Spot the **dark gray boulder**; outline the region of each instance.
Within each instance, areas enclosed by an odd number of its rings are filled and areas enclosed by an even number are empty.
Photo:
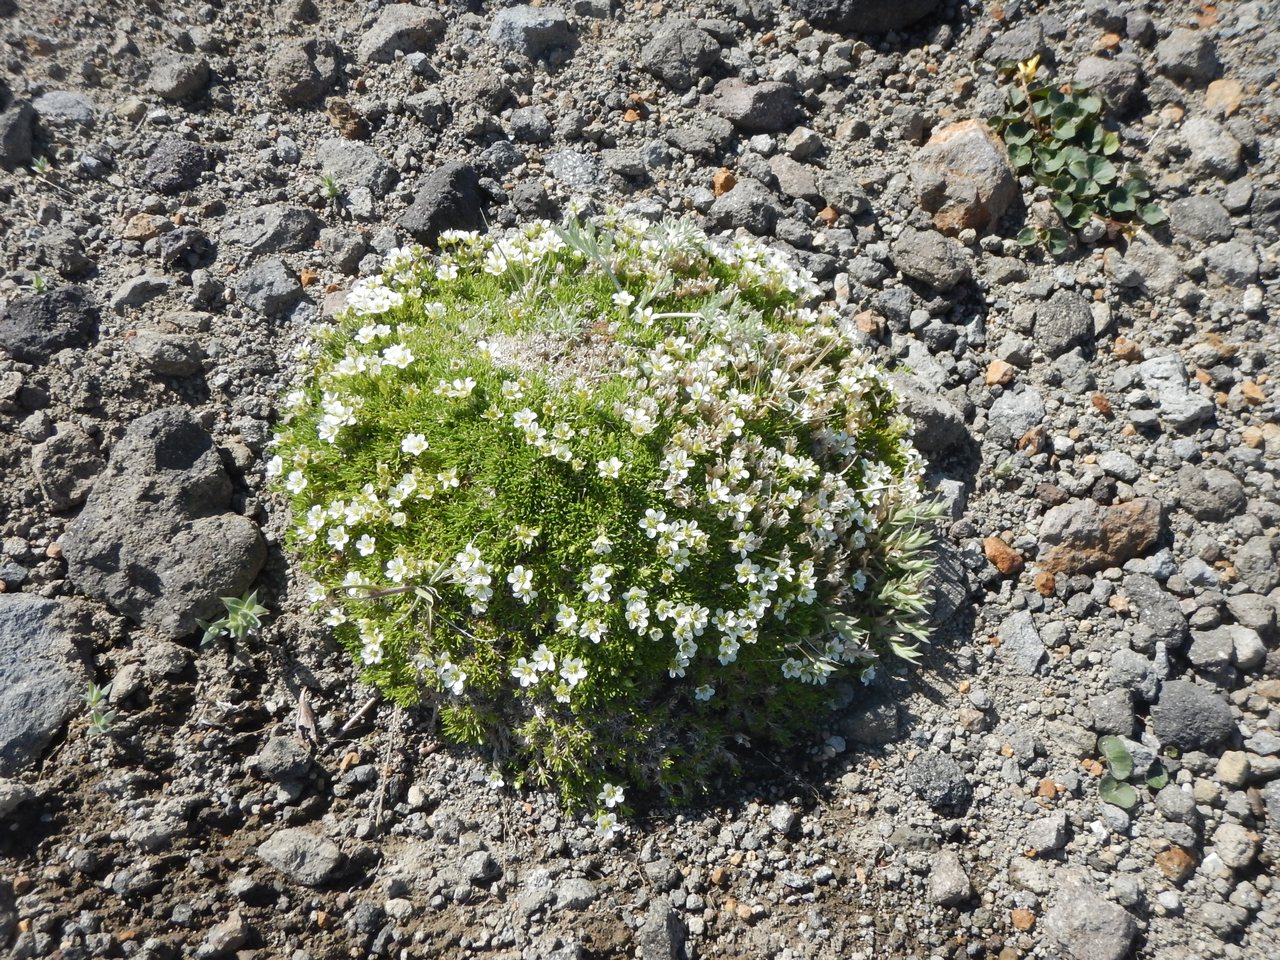
[[[793,12],[816,26],[842,32],[883,33],[911,26],[934,12],[939,6],[939,0],[791,0],[790,6]]]
[[[478,172],[469,163],[451,162],[438,167],[422,181],[409,208],[401,216],[398,223],[420,243],[434,244],[442,231],[449,229],[470,230],[483,228]]]
[[[47,362],[54,353],[64,349],[86,346],[91,342],[97,329],[98,315],[89,298],[88,291],[80,285],[69,285],[43,292],[14,298],[0,309],[0,348],[14,359],[24,363],[41,364]]]

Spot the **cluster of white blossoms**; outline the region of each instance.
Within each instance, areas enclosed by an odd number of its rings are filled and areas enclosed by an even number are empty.
[[[449,696],[468,696],[477,677],[499,678],[541,710],[598,692],[622,661],[658,665],[664,684],[685,685],[691,703],[713,705],[732,693],[746,664],[766,669],[775,681],[822,686],[845,664],[869,677],[879,657],[864,619],[828,613],[858,609],[882,567],[874,550],[892,510],[919,503],[922,463],[892,414],[889,382],[833,310],[808,307],[817,286],[779,254],[753,241],[716,241],[685,225],[606,216],[600,233],[538,222],[496,237],[447,230],[436,254],[415,246],[391,251],[380,275],[355,284],[337,328],[317,328],[302,389],[289,394],[269,471],[294,500],[293,540],[309,559],[329,621],[352,631],[362,663],[392,675],[398,658],[412,664],[412,675]],[[508,491],[484,471],[501,472],[503,458],[524,464]],[[405,629],[412,603],[429,602],[430,626]],[[475,459],[477,437],[495,445],[488,460]],[[588,517],[577,503],[594,499],[603,506]],[[605,833],[617,823],[605,809]]]

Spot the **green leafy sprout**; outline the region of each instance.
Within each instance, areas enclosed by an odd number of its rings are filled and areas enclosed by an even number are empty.
[[[268,608],[258,602],[257,592],[253,591],[239,598],[224,596],[221,600],[227,612],[223,618],[212,622],[197,620],[198,625],[204,630],[200,646],[208,646],[223,637],[231,637],[238,641],[242,641],[257,632],[261,628],[263,615],[269,612]]]
[[[333,175],[329,174],[322,174],[319,179],[320,186],[323,194],[330,202],[335,203],[342,197],[343,191],[341,186]]]
[[[110,683],[100,687],[91,681],[83,698],[89,713],[89,732],[91,736],[99,736],[107,734],[118,715],[117,711],[106,706],[111,697],[112,687]]]
[[[1121,738],[1109,735],[1099,738],[1098,747],[1106,761],[1107,769],[1099,784],[1099,796],[1105,802],[1129,811],[1138,805],[1139,799],[1137,791],[1129,781],[1135,772],[1132,754]],[[1152,791],[1158,791],[1169,783],[1168,770],[1158,761],[1154,761],[1143,776],[1146,784]]]
[[[1096,217],[1112,227],[1156,226],[1167,221],[1166,214],[1153,200],[1149,184],[1119,160],[1121,145],[1118,134],[1105,125],[1103,98],[1084,88],[1056,87],[1034,81],[1039,58],[1017,66],[1017,83],[1008,89],[1006,110],[988,121],[1003,137],[1013,167],[1021,173],[1030,174],[1036,183],[1051,190],[1051,203],[1067,228],[1080,229]],[[1027,227],[1018,234],[1018,242],[1025,246],[1041,244],[1056,256],[1068,250],[1070,239],[1063,229]]]
[[[680,800],[703,793],[740,766],[744,750],[782,747],[818,731],[841,685],[869,681],[885,656],[913,659],[926,636],[928,551],[935,508],[921,496],[922,465],[886,378],[830,309],[819,308],[814,281],[756,242],[716,242],[685,223],[651,224],[610,213],[592,222],[537,223],[496,236],[446,231],[435,254],[417,246],[389,252],[382,273],[357,281],[336,324],[315,328],[283,412],[267,472],[292,509],[287,543],[313,581],[307,596],[371,681],[399,703],[430,706],[448,739],[483,749],[499,781],[558,792],[570,807],[597,806],[597,829],[611,833],[626,789],[641,798]]]

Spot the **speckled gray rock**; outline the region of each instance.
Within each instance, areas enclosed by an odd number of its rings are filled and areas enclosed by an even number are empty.
[[[47,362],[52,355],[60,350],[88,345],[95,335],[99,317],[84,286],[66,285],[44,292],[15,297],[0,308],[0,348],[14,359],[24,363],[39,364]]]
[[[933,13],[939,5],[939,0],[792,0],[790,5],[795,14],[820,27],[845,32],[881,33],[899,30],[911,26]]]
[[[954,758],[937,750],[926,749],[906,764],[904,779],[907,786],[934,808],[960,808],[966,806],[972,797],[972,787],[963,770]]]
[[[554,8],[519,5],[502,9],[495,16],[489,34],[490,40],[498,46],[535,59],[558,47],[565,46],[576,37],[572,26],[563,11]]]
[[[1174,353],[1143,360],[1138,367],[1139,373],[1146,388],[1158,405],[1160,416],[1172,426],[1180,429],[1192,427],[1202,423],[1213,415],[1214,409],[1212,401],[1200,395],[1190,384],[1186,368],[1181,358]]]
[[[1044,398],[1034,387],[1021,390],[1007,390],[992,403],[988,418],[990,424],[988,434],[992,439],[1017,441],[1028,431],[1042,423],[1046,414]]]
[[[953,850],[945,849],[937,854],[930,865],[928,895],[930,902],[943,907],[955,907],[967,901],[973,894],[972,884],[958,856]]]
[[[241,272],[236,279],[236,293],[239,300],[255,311],[269,317],[274,317],[284,312],[298,300],[302,292],[298,278],[281,258],[269,258],[257,262]]]
[[[1163,745],[1176,747],[1181,750],[1211,750],[1230,738],[1235,729],[1231,708],[1224,698],[1191,681],[1174,679],[1163,684],[1159,697],[1151,712],[1154,732]]]
[[[685,925],[667,897],[656,897],[650,901],[643,921],[635,933],[636,960],[680,960],[685,956],[684,941],[687,931]]]
[[[993,228],[1018,193],[1017,183],[1004,145],[984,121],[966,120],[935,130],[927,143],[912,159],[910,173],[922,207],[934,215],[934,225],[943,233],[953,234],[967,228],[983,231]]]
[[[1248,869],[1257,855],[1259,847],[1259,837],[1238,823],[1229,822],[1221,825],[1216,829],[1212,837],[1213,849],[1228,867],[1238,870]]]
[[[1066,812],[1059,810],[1033,820],[1027,827],[1025,835],[1026,845],[1043,853],[1057,851],[1065,846],[1069,838],[1069,824]]]
[[[287,106],[299,107],[315,103],[332,89],[337,77],[339,52],[335,45],[324,39],[317,38],[306,40],[285,40],[275,49],[267,67],[268,83],[273,93]]]
[[[1205,84],[1214,77],[1220,67],[1212,38],[1207,31],[1178,28],[1157,45],[1155,53],[1157,66],[1161,73],[1177,81],[1194,84]]]
[[[1108,672],[1108,681],[1126,692],[1130,692],[1143,703],[1151,703],[1157,698],[1162,678],[1160,671],[1154,662],[1142,654],[1132,650],[1122,648],[1117,650],[1112,654]]]
[[[267,551],[256,524],[229,511],[233,488],[210,436],[184,407],[163,408],[134,421],[111,452],[107,466],[94,485],[83,510],[69,526],[61,541],[71,583],[81,592],[106,602],[121,614],[173,638],[185,636],[196,630],[196,618],[210,619],[223,609],[219,597],[242,594],[261,569]]]
[[[774,80],[751,84],[736,78],[729,78],[717,84],[710,106],[715,112],[727,119],[738,129],[749,133],[776,132],[791,128],[801,120],[801,113],[794,87]]]
[[[74,423],[60,423],[54,436],[32,447],[32,469],[49,508],[55,511],[67,510],[80,505],[87,497],[95,479],[105,466],[105,461],[97,445],[83,429]]]
[[[92,127],[96,121],[96,106],[92,100],[80,93],[64,90],[55,90],[40,95],[33,100],[32,104],[42,124],[54,127]]]
[[[267,741],[257,755],[250,759],[250,763],[263,777],[276,782],[285,782],[298,781],[307,775],[312,765],[310,751],[294,736],[276,736]]]
[[[172,334],[149,330],[141,330],[126,340],[127,349],[138,357],[146,368],[162,376],[184,377],[193,375],[201,370],[204,353],[199,341],[196,337],[186,334]]]
[[[1276,561],[1276,544],[1274,540],[1264,535],[1260,534],[1249,539],[1232,553],[1231,558],[1242,580],[1257,593],[1268,593],[1280,585],[1280,568]]]
[[[1136,613],[1140,625],[1150,632],[1151,640],[1163,642],[1169,650],[1179,651],[1186,642],[1188,627],[1187,620],[1176,599],[1153,578],[1145,574],[1130,574],[1123,581],[1124,592],[1129,596],[1132,610]]]
[[[77,646],[77,635],[84,629],[79,612],[64,601],[55,601],[24,594],[0,594],[0,775],[13,775],[35,762],[69,719],[83,707],[82,697],[89,675]]]
[[[151,92],[165,99],[176,101],[189,97],[203,89],[210,79],[210,70],[208,62],[202,57],[194,55],[177,54],[163,57],[152,66],[147,85]]]
[[[384,197],[399,178],[396,172],[371,146],[338,138],[331,138],[320,143],[316,150],[316,156],[324,173],[332,177],[343,188],[349,190],[365,188],[375,197]]]
[[[1218,468],[1205,469],[1187,463],[1179,470],[1178,477],[1179,502],[1182,508],[1198,519],[1215,522],[1222,522],[1238,514],[1245,508],[1246,500],[1242,484],[1228,471]]]
[[[342,868],[344,857],[339,847],[332,841],[305,828],[284,828],[277,831],[256,849],[259,858],[297,883],[312,887],[319,887],[336,878]]]
[[[1083,296],[1071,290],[1058,290],[1046,301],[1036,307],[1034,333],[1036,343],[1047,356],[1055,358],[1075,348],[1091,349],[1093,341],[1094,322],[1090,304]]]
[[[1197,175],[1217,177],[1224,180],[1231,180],[1240,171],[1243,161],[1243,148],[1239,140],[1218,122],[1207,117],[1197,116],[1187,120],[1182,127],[1181,134],[1190,152],[1189,170]]]
[[[751,178],[743,178],[734,187],[717,198],[707,214],[708,228],[714,231],[734,230],[741,227],[757,235],[768,235],[773,231],[780,212],[775,196],[761,183]]]
[[[1055,892],[1052,904],[1044,916],[1044,928],[1047,935],[1058,943],[1072,960],[1123,960],[1128,954],[1138,931],[1137,924],[1127,911],[1101,896],[1091,885],[1073,879],[1060,884]]]
[[[397,51],[407,54],[427,49],[435,39],[444,32],[445,20],[433,11],[409,4],[394,4],[383,8],[374,24],[362,37],[357,47],[357,60],[363,64],[393,62]]]
[[[31,801],[35,796],[35,792],[27,785],[18,781],[0,778],[0,822],[2,822],[21,806]],[[2,924],[0,924],[0,942],[3,942],[3,933]]]
[[[674,20],[665,22],[656,30],[652,39],[642,48],[640,62],[643,68],[675,90],[682,91],[694,85],[720,63],[721,49],[715,38],[689,21]]]
[[[946,292],[971,278],[971,267],[964,248],[958,241],[931,230],[924,231],[904,229],[892,245],[892,257],[894,264],[905,276],[923,283],[941,292]]]
[[[937,457],[965,442],[969,436],[963,414],[945,395],[930,389],[915,375],[902,371],[896,371],[890,376],[901,408],[913,426],[913,441],[920,452],[927,457]]]
[[[202,146],[175,135],[166,135],[159,140],[149,155],[144,172],[143,178],[147,185],[161,193],[170,194],[193,188],[209,165],[209,155]]]
[[[0,112],[0,168],[11,171],[15,170],[31,162],[33,155],[33,134],[35,111],[28,101],[18,101]]]
[[[1045,646],[1035,626],[1032,614],[1028,611],[1023,610],[1015,612],[1004,620],[999,629],[1000,644],[998,651],[1001,658],[1023,675],[1034,675],[1047,657]]]
[[[1229,213],[1220,201],[1213,197],[1205,195],[1197,195],[1176,200],[1168,206],[1171,228],[1176,236],[1201,243],[1231,239],[1234,231]]]
[[[1075,86],[1089,89],[1099,94],[1113,110],[1122,115],[1130,111],[1136,104],[1143,85],[1143,74],[1140,62],[1136,59],[1128,56],[1112,57],[1090,56],[1083,59],[1077,67],[1073,81]]]

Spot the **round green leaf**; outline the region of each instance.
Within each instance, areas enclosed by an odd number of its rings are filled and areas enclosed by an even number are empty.
[[[1136,203],[1124,188],[1116,188],[1108,192],[1105,199],[1108,209],[1114,214],[1133,214],[1136,210]]]
[[[1017,168],[1022,168],[1027,166],[1032,162],[1033,154],[1030,146],[1023,144],[1018,144],[1010,147],[1009,152],[1010,162]]]
[[[1047,232],[1046,239],[1046,244],[1047,248],[1052,255],[1058,256],[1066,252],[1070,246],[1070,237],[1065,231],[1058,229],[1052,229]]]
[[[1100,738],[1097,745],[1106,759],[1112,776],[1120,780],[1126,780],[1133,772],[1133,764],[1132,757],[1128,749],[1118,737],[1109,735]]]
[[[1079,229],[1092,219],[1093,213],[1092,209],[1089,205],[1082,203],[1076,203],[1065,218],[1068,225],[1075,229]]]
[[[1007,144],[1016,145],[1029,143],[1035,136],[1035,130],[1025,121],[1020,120],[1009,125],[1003,133]]]
[[[1152,764],[1148,770],[1145,780],[1148,787],[1154,791],[1158,791],[1166,786],[1169,782],[1169,775],[1167,770],[1162,764],[1157,761]]]
[[[1120,149],[1120,141],[1118,135],[1112,131],[1107,131],[1103,137],[1101,150],[1103,154],[1109,156],[1115,154]]]
[[[1138,801],[1137,792],[1130,784],[1119,781],[1108,775],[1102,778],[1099,785],[1099,796],[1105,802],[1129,811],[1137,805]]]
[[[1142,204],[1138,211],[1140,219],[1149,226],[1156,226],[1167,222],[1168,218],[1163,209],[1153,203]]]
[[[1096,115],[1100,114],[1103,104],[1101,99],[1097,94],[1088,93],[1078,98],[1076,102],[1082,110],[1089,114]]]
[[[1023,247],[1028,247],[1036,245],[1039,241],[1036,231],[1030,227],[1024,227],[1016,236],[1016,242]]]

